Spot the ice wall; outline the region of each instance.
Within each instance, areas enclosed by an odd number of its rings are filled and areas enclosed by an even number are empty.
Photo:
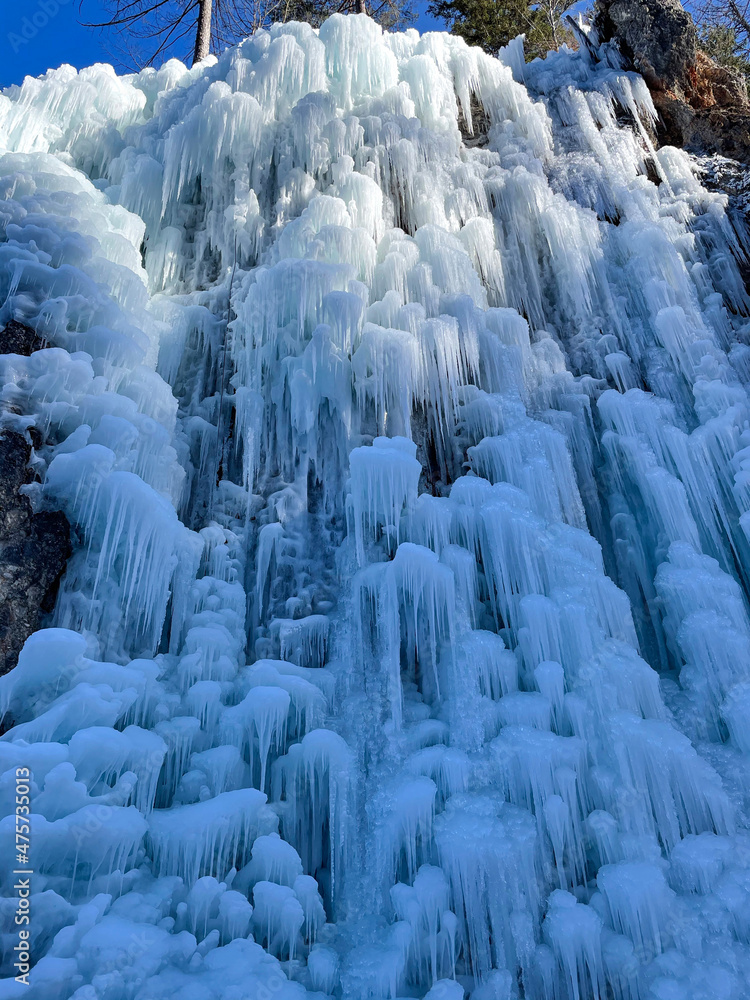
[[[750,839],[747,832],[750,677],[749,301],[743,283],[747,241],[683,152],[649,144],[649,91],[606,50],[557,53],[524,67],[517,42],[498,61],[446,34],[385,34],[365,16],[333,17],[321,27],[279,25],[188,71],[177,61],[133,76],[65,67],[0,94],[0,322],[24,321],[51,346],[28,357],[3,356],[3,426],[35,435],[33,506],[62,506],[74,528],[74,550],[49,627],[29,638],[16,669],[0,680],[1,857],[12,858],[15,768],[31,769],[31,985],[13,980],[15,894],[10,865],[2,873],[3,997],[36,1000],[301,1000],[307,994],[351,1000],[606,1000],[742,1000],[750,995]]]

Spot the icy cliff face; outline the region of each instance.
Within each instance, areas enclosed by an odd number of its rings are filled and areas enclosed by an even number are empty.
[[[24,321],[52,346],[29,357],[2,357],[4,426],[48,442],[32,456],[40,483],[25,488],[35,508],[63,507],[76,538],[51,625],[28,640],[16,669],[0,681],[3,858],[13,857],[15,768],[31,769],[31,985],[3,981],[0,996],[47,1000],[301,1000],[306,991],[356,1000],[430,996],[430,1000],[543,1000],[747,998],[750,979],[750,850],[745,809],[750,699],[750,472],[748,302],[738,265],[744,250],[719,196],[704,190],[677,149],[652,150],[638,120],[654,110],[641,79],[567,50],[527,67],[516,42],[497,61],[445,34],[385,34],[365,17],[333,17],[318,32],[298,23],[272,29],[189,71],[177,63],[120,79],[107,67],[59,70],[0,95],[0,322]],[[4,866],[4,970],[13,976],[15,878]]]

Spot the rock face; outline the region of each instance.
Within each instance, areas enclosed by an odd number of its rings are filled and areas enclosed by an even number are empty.
[[[28,636],[40,626],[40,615],[52,610],[59,580],[71,551],[69,522],[61,511],[33,513],[29,498],[18,491],[31,478],[28,467],[31,448],[20,434],[8,431],[0,440],[0,674],[7,673],[16,663],[19,652]]]
[[[20,488],[34,478],[28,467],[32,448],[21,434],[9,431],[0,436],[0,674],[4,674],[16,664],[19,652],[28,636],[40,627],[40,617],[53,609],[58,583],[71,551],[69,522],[61,511],[34,512],[27,496],[20,492]],[[11,321],[0,335],[0,352],[29,354],[43,345],[32,329]]]
[[[719,153],[746,163],[750,162],[750,109],[745,82],[739,73],[717,64],[699,49],[696,29],[691,17],[677,0],[597,0],[595,23],[600,41],[615,41],[626,62],[643,75],[649,87],[660,118],[657,128],[657,137],[660,143],[680,146],[694,153]]]
[[[0,335],[0,354],[16,354],[28,356],[46,346],[44,341],[30,328],[14,320],[10,320]]]
[[[750,109],[738,106],[717,106],[697,110],[691,115],[684,115],[685,121],[680,125],[681,144],[692,153],[717,153],[745,164],[750,163]],[[670,112],[678,110],[671,106],[661,111],[665,122]]]
[[[697,50],[697,33],[692,19],[677,0],[601,0],[597,5],[597,26],[601,37],[607,40],[616,39],[622,52],[645,78],[651,89],[679,92],[687,81],[691,67],[695,65]]]

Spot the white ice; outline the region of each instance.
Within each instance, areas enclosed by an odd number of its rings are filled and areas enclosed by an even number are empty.
[[[703,187],[694,158],[651,142],[654,108],[645,83],[599,42],[525,63],[521,36],[494,58],[447,33],[386,32],[365,16],[333,16],[322,26],[279,24],[188,70],[178,61],[119,78],[110,67],[60,68],[0,93],[0,323],[24,321],[49,345],[28,357],[3,356],[1,426],[34,443],[26,494],[35,510],[64,509],[74,545],[54,607],[0,684],[0,838],[4,858],[11,858],[16,768],[30,769],[33,963],[28,986],[13,980],[15,875],[3,869],[0,996],[36,1000],[415,1000],[750,1000],[750,853],[746,790],[750,774],[750,436],[747,262],[750,240],[726,196]]]

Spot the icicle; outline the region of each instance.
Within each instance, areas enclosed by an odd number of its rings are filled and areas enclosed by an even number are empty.
[[[568,995],[576,1000],[591,996],[596,1000],[605,995],[603,960],[601,950],[602,920],[592,908],[578,903],[574,896],[561,890],[555,890],[550,897],[550,907],[543,923],[543,934],[562,966]]]
[[[271,834],[256,839],[252,847],[251,859],[244,871],[251,883],[266,881],[293,887],[297,877],[302,874],[302,863],[296,851],[276,834]]]
[[[456,916],[449,910],[449,887],[442,869],[429,865],[422,865],[416,875],[413,886],[398,883],[390,889],[391,899],[397,918],[411,925],[412,940],[411,945],[412,954],[410,959],[413,977],[433,982],[443,975],[453,973],[455,958],[451,948],[451,930]]]
[[[709,833],[702,833],[698,835],[688,835],[673,848],[670,855],[670,867],[668,876],[671,886],[678,891],[703,894],[708,894],[716,887],[730,857],[731,845],[730,839]]]
[[[318,990],[325,994],[332,994],[335,988],[338,977],[338,971],[339,961],[338,956],[333,949],[320,945],[315,945],[309,954],[307,966],[311,977],[311,984],[314,990]]]
[[[455,617],[455,587],[453,573],[438,561],[437,556],[431,550],[409,543],[402,543],[398,548],[391,564],[391,570],[407,619],[407,655],[410,659],[416,655],[424,685],[426,663],[430,664],[436,693],[439,698],[439,683],[437,669],[437,653],[441,640],[453,638]]]
[[[122,731],[95,727],[80,730],[73,735],[69,743],[69,759],[76,769],[79,780],[85,781],[90,791],[100,784],[108,786],[127,771],[133,772],[138,780],[132,802],[140,812],[146,815],[153,809],[161,767],[168,750],[167,743],[158,735],[135,726],[129,726]]]
[[[305,914],[299,901],[291,888],[265,881],[255,883],[253,891],[253,924],[257,939],[266,945],[270,952],[280,957],[283,955],[293,959],[296,951],[298,934],[305,922]]]
[[[322,723],[326,714],[327,702],[326,696],[319,688],[304,677],[281,673],[282,669],[287,670],[290,665],[280,661],[260,660],[244,671],[243,683],[251,689],[260,686],[283,688],[289,694],[293,716],[293,726],[290,730],[301,737]],[[302,671],[313,670],[317,671],[321,668],[297,668]]]
[[[376,540],[378,526],[393,532],[397,545],[399,540],[399,523],[402,510],[416,501],[417,483],[422,469],[416,458],[416,445],[404,438],[376,438],[372,448],[359,448],[352,451],[349,457],[352,481],[352,496],[359,563],[364,563],[365,531],[369,539]]]
[[[469,457],[476,472],[494,482],[508,482],[525,491],[529,497],[534,511],[550,521],[564,519],[567,523],[583,528],[586,522],[571,460],[564,438],[557,432],[543,424],[529,421],[521,426],[498,437],[484,438],[479,445],[469,450]]]
[[[399,872],[403,864],[405,877],[409,882],[413,879],[418,867],[417,844],[430,842],[437,789],[434,781],[427,777],[420,777],[394,785],[387,796],[388,810],[384,824],[383,843],[390,856],[384,862],[390,869]]]
[[[96,569],[90,584],[90,605],[83,619],[84,627],[94,627],[100,616],[99,588],[112,578],[117,579],[117,601],[123,616],[139,622],[125,640],[132,649],[144,643],[155,651],[164,619],[172,575],[178,565],[180,548],[189,544],[190,534],[179,522],[171,506],[132,473],[103,470],[115,456],[100,446],[88,445],[72,455],[59,455],[49,467],[46,489],[65,502],[72,519],[79,522],[90,546],[96,540],[99,551]],[[64,620],[76,621],[72,603],[68,611],[63,598],[59,614]],[[116,559],[120,572],[114,571]]]
[[[192,754],[190,760],[190,768],[201,771],[211,795],[216,796],[225,791],[232,791],[245,785],[245,767],[238,748],[231,746],[219,746],[197,753]]]
[[[558,851],[566,842],[569,846],[576,875],[582,875],[583,863],[581,852],[582,822],[588,811],[588,780],[583,742],[575,737],[561,737],[543,730],[514,725],[505,727],[491,746],[500,771],[500,777],[504,791],[510,801],[528,808],[535,814],[540,834],[545,820],[554,846],[557,840]],[[560,820],[566,821],[562,838],[553,836]],[[548,800],[554,796],[560,799],[559,806],[547,808]]]
[[[606,903],[614,929],[628,936],[639,951],[647,957],[659,954],[664,948],[668,939],[666,928],[672,895],[660,866],[652,864],[624,862],[616,865],[605,865],[599,872],[597,883]]]
[[[307,617],[295,620],[275,619],[270,624],[271,631],[278,634],[281,658],[306,668],[319,668],[325,666],[327,650],[328,636],[330,624],[329,619],[323,615],[311,615]]]
[[[654,826],[663,843],[672,848],[686,833],[699,833],[705,830],[721,833],[731,832],[734,824],[733,812],[718,777],[710,766],[696,754],[688,739],[663,722],[643,719],[623,713],[616,717],[613,748],[617,756],[622,779],[631,799],[624,821],[640,833]]]
[[[260,772],[259,786],[262,791],[266,786],[266,776],[270,753],[283,747],[286,735],[287,721],[291,700],[289,694],[280,687],[257,686],[252,688],[240,704],[222,711],[220,726],[221,738],[236,745],[247,757],[252,768],[254,764],[256,740]]]
[[[157,806],[162,808],[170,804],[179,781],[186,769],[194,743],[198,739],[200,731],[200,721],[193,717],[175,717],[175,718],[158,723],[155,730],[167,745],[167,753],[162,767],[157,794]]]
[[[151,816],[148,835],[153,851],[154,862],[159,875],[176,874],[191,885],[203,874],[212,874],[222,879],[256,837],[274,831],[278,821],[276,815],[266,804],[266,796],[254,788],[224,792],[207,801],[166,810],[157,810]]]
[[[349,748],[337,734],[320,728],[307,734],[300,743],[292,746],[285,757],[278,761],[274,771],[274,800],[285,794],[289,810],[289,829],[284,820],[284,833],[297,847],[307,873],[317,872],[325,863],[329,871],[331,900],[336,901],[339,893],[338,882],[342,877],[340,870],[346,857],[352,806],[353,764]],[[326,826],[328,831],[327,844],[325,834]]]
[[[514,967],[518,958],[512,930],[513,917],[520,919],[536,912],[538,896],[535,868],[535,834],[533,822],[527,815],[482,796],[458,795],[448,800],[445,811],[435,819],[435,838],[441,866],[448,876],[451,887],[452,907],[463,926],[470,965],[475,975],[482,976],[498,965]]]

